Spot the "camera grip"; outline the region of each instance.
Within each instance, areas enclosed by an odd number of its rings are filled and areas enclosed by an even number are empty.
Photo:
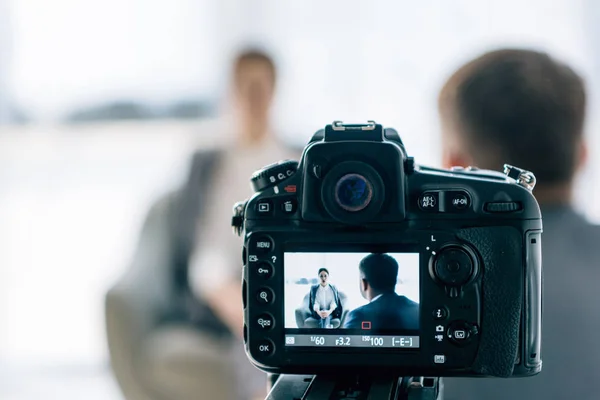
[[[472,228],[459,230],[457,237],[472,244],[478,251],[481,256],[483,265],[482,272],[482,297],[481,334],[479,350],[472,368],[475,372],[489,376],[508,377],[512,375],[518,353],[521,316],[523,300],[523,274],[524,268],[523,241],[521,233],[517,229],[510,227],[491,227],[487,228]]]

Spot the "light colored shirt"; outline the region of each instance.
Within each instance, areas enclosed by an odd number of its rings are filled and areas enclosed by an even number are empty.
[[[327,310],[331,312],[336,309],[337,305],[335,301],[334,291],[328,283],[325,287],[320,284],[316,292],[315,298],[314,311],[317,312],[324,310]]]

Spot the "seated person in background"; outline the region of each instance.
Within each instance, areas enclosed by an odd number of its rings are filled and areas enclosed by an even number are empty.
[[[399,330],[404,329],[419,329],[419,305],[405,296],[398,295],[395,291],[399,267],[397,261],[392,257],[386,254],[370,254],[361,260],[359,265],[360,277],[360,289],[362,296],[370,302],[349,312],[343,327],[349,329],[362,329],[362,321],[369,321],[371,329]]]
[[[310,328],[339,328],[341,321],[342,307],[337,288],[328,282],[329,276],[329,271],[325,268],[320,268],[318,272],[320,283],[312,286],[310,291],[309,302],[309,309],[312,316],[305,320],[305,327]]]
[[[465,64],[448,79],[439,96],[439,110],[441,119],[444,167],[469,166],[498,170],[506,163],[531,171],[536,175],[537,184],[533,192],[541,207],[544,228],[542,244],[543,272],[543,310],[542,353],[543,367],[541,373],[533,377],[514,379],[444,379],[444,400],[487,400],[598,399],[600,395],[594,385],[600,373],[598,335],[600,331],[600,313],[597,284],[600,279],[600,227],[592,225],[574,211],[572,204],[573,186],[576,174],[584,164],[587,155],[583,134],[586,100],[584,82],[570,67],[541,52],[515,49],[506,49],[487,53]]]
[[[251,197],[253,193],[249,179],[254,171],[281,159],[298,159],[300,153],[284,146],[274,133],[270,121],[270,111],[275,90],[276,76],[275,64],[268,55],[260,51],[250,50],[239,55],[235,61],[233,73],[233,104],[235,113],[231,116],[233,140],[224,147],[211,178],[211,185],[204,188],[203,199],[207,211],[197,223],[195,245],[190,260],[189,278],[192,292],[199,301],[207,305],[235,336],[231,345],[237,351],[230,364],[238,370],[238,380],[232,384],[237,384],[245,397],[266,397],[266,374],[251,365],[243,350],[243,309],[240,295],[241,291],[242,253],[243,238],[233,235],[231,227],[232,209],[234,203]]]
[[[125,398],[132,400],[194,400],[198,399],[227,400],[265,399],[266,393],[266,374],[253,367],[243,351],[242,336],[243,315],[241,294],[242,239],[233,235],[231,228],[232,205],[252,196],[249,179],[254,170],[283,158],[298,158],[300,153],[285,146],[278,140],[270,124],[270,112],[276,79],[275,65],[268,55],[260,51],[248,50],[238,55],[233,64],[231,92],[232,109],[219,120],[225,123],[201,134],[211,137],[210,147],[203,137],[204,145],[194,151],[187,178],[182,186],[162,197],[152,206],[146,218],[130,268],[119,282],[107,293],[106,304],[107,335],[112,366]]]

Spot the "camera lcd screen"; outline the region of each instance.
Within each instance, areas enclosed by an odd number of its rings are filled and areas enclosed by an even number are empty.
[[[420,331],[419,254],[391,252],[384,253],[352,252],[291,252],[285,251],[284,262],[285,286],[284,291],[285,317],[285,344],[289,347],[349,347],[418,348]]]

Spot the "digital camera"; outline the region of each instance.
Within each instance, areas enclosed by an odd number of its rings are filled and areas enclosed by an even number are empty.
[[[316,133],[306,147],[299,161],[282,160],[253,173],[251,181],[256,192],[251,199],[235,204],[232,224],[237,234],[244,234],[243,271],[244,339],[248,356],[258,368],[274,374],[368,373],[382,371],[400,376],[530,376],[541,371],[541,240],[542,224],[540,210],[532,191],[536,179],[532,173],[506,164],[504,173],[470,167],[445,170],[419,166],[408,156],[397,132],[371,121],[365,124],[347,124],[337,121]]]

